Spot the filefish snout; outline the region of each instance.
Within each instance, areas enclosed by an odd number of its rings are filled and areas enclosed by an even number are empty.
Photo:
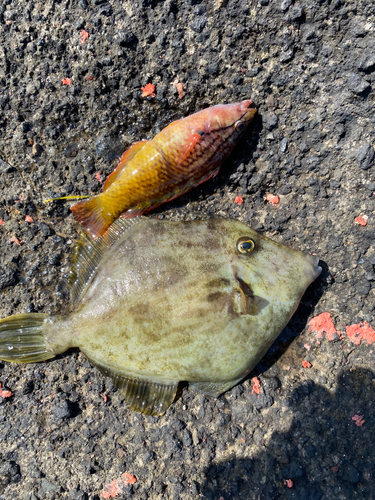
[[[308,257],[310,257],[310,265],[307,272],[309,273],[310,271],[311,275],[311,281],[313,281],[319,276],[322,271],[322,269],[319,265],[319,258],[316,256],[311,255],[307,254]]]

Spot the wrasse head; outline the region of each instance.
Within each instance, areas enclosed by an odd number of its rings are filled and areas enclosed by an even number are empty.
[[[221,104],[208,109],[208,113],[205,126],[206,132],[211,133],[217,131],[229,131],[230,128],[233,134],[233,132],[239,135],[246,130],[247,127],[253,119],[257,111],[254,107],[250,107],[252,103],[252,100],[245,100],[241,102],[229,104]]]

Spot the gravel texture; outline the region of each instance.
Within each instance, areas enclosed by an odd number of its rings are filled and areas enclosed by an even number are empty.
[[[180,397],[161,419],[130,412],[109,379],[103,378],[77,350],[45,363],[21,365],[0,362],[0,380],[9,397],[0,397],[0,500],[90,499],[111,495],[125,470],[138,481],[117,487],[117,498],[140,500],[237,499],[353,500],[375,498],[375,373],[375,343],[350,341],[346,327],[365,321],[375,328],[375,106],[375,8],[373,0],[259,0],[112,0],[42,1],[1,0],[0,9],[0,317],[23,312],[66,312],[69,294],[66,283],[69,261],[78,233],[67,202],[42,203],[52,196],[97,193],[123,151],[134,141],[152,137],[173,120],[210,105],[252,98],[259,112],[250,130],[214,179],[155,212],[159,217],[180,220],[219,214],[248,222],[254,229],[288,245],[320,255],[324,272],[307,292],[292,321],[250,377],[216,401],[182,387]],[[312,317],[328,311],[339,333],[319,338],[306,327]],[[141,87],[150,82],[156,85],[156,97],[142,98]],[[279,195],[280,203],[274,205],[264,200],[267,194]],[[182,82],[186,96],[180,99],[174,81]],[[367,226],[354,222],[361,215],[368,216]],[[244,199],[241,205],[233,201],[238,195]]]

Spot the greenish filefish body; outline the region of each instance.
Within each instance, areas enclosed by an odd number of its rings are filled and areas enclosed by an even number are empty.
[[[150,415],[162,415],[173,402],[179,381],[186,381],[196,390],[210,396],[217,397],[235,385],[254,368],[286,325],[297,307],[306,289],[321,272],[317,257],[287,247],[260,235],[241,222],[223,218],[185,222],[173,222],[141,217],[126,219],[119,217],[103,236],[94,241],[84,234],[75,249],[70,276],[72,306],[71,313],[65,316],[49,316],[45,314],[19,314],[0,320],[0,360],[25,363],[48,359],[77,346],[102,373],[112,377],[131,409]]]

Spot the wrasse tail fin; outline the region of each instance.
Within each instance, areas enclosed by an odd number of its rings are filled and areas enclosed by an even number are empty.
[[[109,369],[93,361],[89,359],[99,370],[103,375],[111,377],[115,386],[122,394],[129,407],[134,411],[140,412],[147,415],[158,416],[162,416],[173,402],[176,396],[178,382],[162,383],[139,380],[117,374]]]
[[[31,313],[29,314],[17,314],[0,320],[0,359],[8,362],[27,363],[42,361],[55,357],[53,353],[46,348],[43,331],[45,319],[49,316],[46,314]]]
[[[101,194],[80,202],[71,207],[71,210],[76,221],[82,225],[93,240],[104,234],[114,220],[112,215],[105,213],[102,205]]]
[[[130,227],[146,219],[138,217],[127,219],[120,218],[116,219],[113,223],[102,237],[100,237],[93,241],[87,234],[83,233],[74,250],[72,258],[69,278],[68,282],[70,288],[72,305],[75,306],[79,303],[95,275],[101,260],[106,250],[114,244],[124,232],[126,232]]]

